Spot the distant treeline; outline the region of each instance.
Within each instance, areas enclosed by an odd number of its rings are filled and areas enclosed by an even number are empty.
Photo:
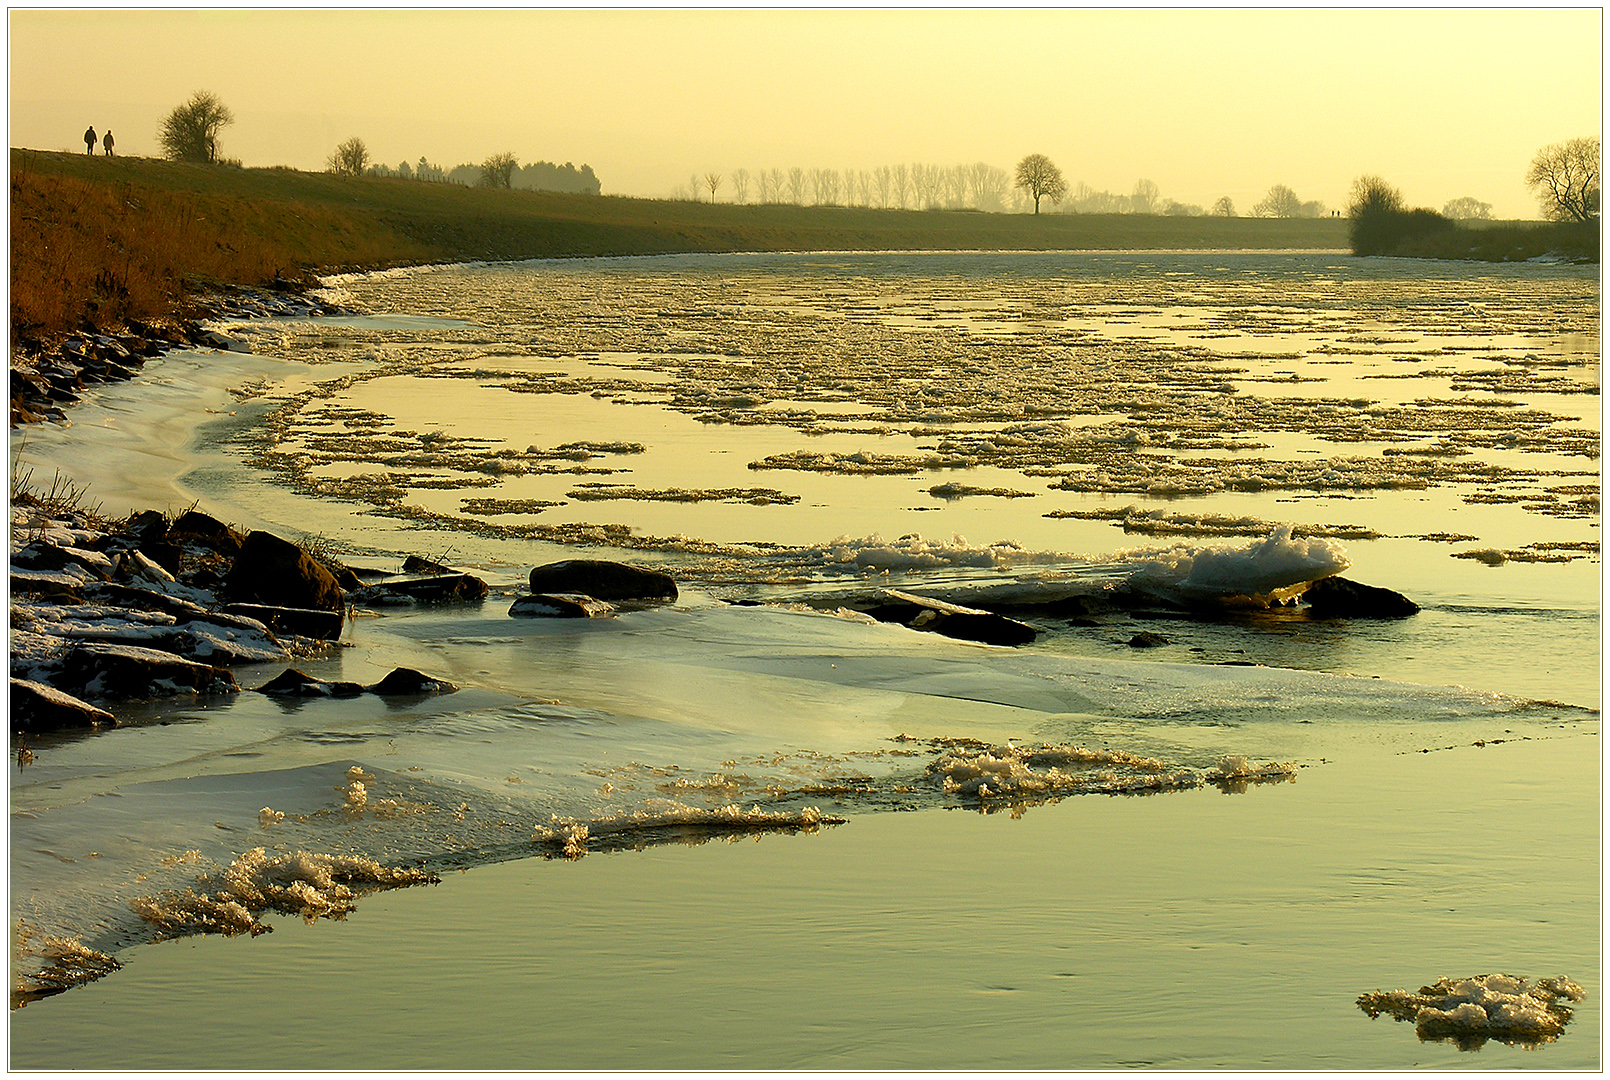
[[[511,187],[518,189],[597,195],[601,193],[601,183],[586,163],[579,168],[568,162],[562,165],[541,161],[513,169]],[[473,186],[482,185],[484,176],[482,165],[463,164],[449,170],[434,164],[423,156],[415,163],[403,162],[394,169],[382,164],[371,165],[366,171],[367,175]]]
[[[713,172],[691,175],[687,185],[672,192],[673,199],[707,202],[851,207],[885,209],[958,210],[1019,213],[1028,211],[1033,202],[1024,190],[1014,186],[1008,170],[981,162],[948,166],[921,163],[886,165],[874,169],[774,168],[754,170],[739,168],[728,174]],[[1229,197],[1219,198],[1210,209],[1164,197],[1155,181],[1140,179],[1129,194],[1097,190],[1083,182],[1075,183],[1061,203],[1047,206],[1046,213],[1127,214],[1236,217],[1236,211]],[[1253,207],[1250,216],[1320,218],[1330,214],[1322,202],[1303,202],[1286,186],[1275,185],[1268,196]]]

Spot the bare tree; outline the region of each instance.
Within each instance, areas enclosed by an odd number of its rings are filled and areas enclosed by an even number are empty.
[[[773,198],[770,174],[767,170],[761,169],[756,172],[755,176],[757,201],[763,204],[771,202]]]
[[[1300,216],[1302,205],[1301,201],[1292,189],[1282,184],[1276,184],[1271,187],[1263,200],[1253,206],[1253,215],[1261,217],[1288,218]]]
[[[779,168],[774,167],[768,170],[773,200],[778,202],[782,201],[785,188],[785,173]]]
[[[1130,198],[1132,212],[1139,214],[1153,214],[1157,212],[1160,192],[1158,186],[1152,181],[1148,179],[1142,179],[1137,181]]]
[[[796,166],[790,168],[788,174],[788,187],[793,202],[797,205],[804,205],[804,200],[806,173],[802,167]]]
[[[893,171],[889,165],[883,165],[874,170],[873,175],[877,193],[878,206],[883,209],[888,207],[892,189]]]
[[[1232,217],[1236,216],[1234,205],[1231,199],[1226,195],[1219,198],[1213,205],[1211,212],[1212,216]]]
[[[931,166],[915,162],[911,167],[912,183],[917,209],[928,209],[935,206],[940,182],[938,166]]]
[[[217,96],[208,91],[197,91],[188,101],[174,109],[164,121],[159,131],[159,141],[168,157],[173,160],[204,163],[212,163],[218,160],[217,138],[221,129],[234,121],[233,114]]]
[[[482,186],[508,189],[512,187],[513,174],[518,165],[517,157],[511,152],[505,151],[490,156],[480,164]]]
[[[1458,220],[1484,219],[1492,219],[1492,204],[1480,201],[1472,197],[1467,196],[1450,200],[1444,207],[1442,212],[1445,217]]]
[[[722,183],[723,179],[722,174],[718,172],[713,171],[706,173],[703,179],[703,185],[710,193],[712,203],[716,202],[716,194]]]
[[[739,168],[733,172],[732,178],[736,202],[742,204],[747,202],[750,176],[747,169]]]
[[[900,208],[904,209],[908,207],[908,194],[910,186],[910,173],[907,165],[903,163],[893,166],[893,182],[895,192]]]
[[[362,174],[368,164],[369,156],[367,149],[361,138],[354,137],[345,141],[338,146],[327,161],[327,171],[338,175],[349,176],[357,176]]]
[[[1544,216],[1552,220],[1590,221],[1599,218],[1601,193],[1601,146],[1599,138],[1580,138],[1542,148],[1532,161],[1525,178],[1528,186],[1538,194]]]
[[[1041,198],[1047,198],[1057,203],[1066,195],[1067,185],[1060,171],[1044,154],[1029,154],[1017,164],[1015,186],[1025,189],[1034,199],[1034,215],[1039,215]]]
[[[822,169],[820,173],[821,192],[825,197],[817,200],[826,205],[838,205],[841,187],[841,175],[837,169]]]

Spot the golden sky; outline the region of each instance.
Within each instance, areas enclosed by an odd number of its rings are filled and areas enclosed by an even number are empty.
[[[1381,174],[1418,206],[1474,195],[1502,217],[1537,216],[1522,175],[1540,146],[1601,131],[1602,18],[1597,8],[1356,10],[1061,9],[705,10],[26,10],[9,10],[9,145],[81,151],[84,126],[114,129],[119,154],[156,155],[160,120],[197,89],[212,90],[235,112],[220,149],[248,165],[320,169],[337,143],[356,134],[380,163],[428,160],[448,168],[510,150],[521,160],[591,165],[608,194],[667,196],[709,171],[987,162],[1008,170],[1027,152],[1048,154],[1071,183],[1128,194],[1143,177],[1157,183],[1163,197],[1205,206],[1227,194],[1244,213],[1275,183],[1340,209],[1355,175]]]

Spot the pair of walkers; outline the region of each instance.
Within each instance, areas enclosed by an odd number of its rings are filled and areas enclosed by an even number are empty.
[[[93,155],[97,141],[97,135],[92,125],[84,134],[84,140],[86,147],[86,153]],[[100,140],[104,148],[105,156],[113,156],[115,144],[112,131],[108,129]]]

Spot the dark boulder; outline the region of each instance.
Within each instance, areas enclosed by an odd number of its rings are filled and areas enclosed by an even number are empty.
[[[1315,582],[1302,594],[1312,618],[1402,618],[1412,616],[1420,611],[1420,607],[1402,594],[1389,589],[1365,585],[1332,575]]]
[[[260,622],[276,635],[288,635],[327,640],[339,639],[345,624],[345,611],[330,611],[257,604],[226,604],[220,610],[228,615],[241,616]]]
[[[377,683],[365,688],[371,693],[381,696],[406,696],[439,693],[452,693],[458,688],[450,682],[429,677],[414,669],[400,667],[395,669]]]
[[[211,516],[194,510],[188,510],[180,515],[169,527],[167,539],[177,542],[192,543],[225,554],[235,555],[241,550],[245,538],[238,532],[226,524]]]
[[[344,594],[332,575],[303,549],[281,538],[262,531],[253,531],[247,537],[224,583],[222,599],[231,604],[244,603],[339,612],[344,611]]]
[[[206,609],[191,601],[157,592],[153,590],[112,582],[87,584],[83,590],[85,598],[115,606],[161,612],[174,616],[177,622],[208,616]]]
[[[414,555],[410,555],[405,558],[402,568],[403,574],[443,574],[455,572],[449,567]]]
[[[271,696],[293,698],[318,697],[346,698],[355,697],[365,692],[365,688],[356,682],[331,682],[310,676],[296,669],[288,669],[262,686],[255,688],[256,692]]]
[[[131,516],[124,524],[121,531],[125,535],[139,541],[163,539],[168,531],[168,522],[165,515],[153,509],[147,509]]]
[[[29,733],[69,729],[117,726],[112,714],[48,685],[14,677],[10,681],[11,731]]]
[[[1151,648],[1163,646],[1169,643],[1167,638],[1149,631],[1142,631],[1132,636],[1127,643],[1132,648]]]
[[[509,609],[509,616],[522,617],[577,618],[598,618],[609,617],[615,613],[614,606],[589,595],[573,594],[537,594],[518,598]]]
[[[12,569],[9,576],[11,593],[15,595],[28,595],[55,602],[82,603],[82,596],[80,591],[84,584],[82,580],[63,571],[43,570],[26,570]]]
[[[167,697],[182,693],[215,694],[234,694],[240,689],[232,674],[225,669],[189,660],[161,650],[119,644],[88,643],[75,646],[64,659],[61,678],[66,685],[94,697],[133,698]]]
[[[937,633],[952,638],[996,645],[1011,646],[1026,644],[1034,640],[1038,632],[1029,625],[1002,615],[893,590],[881,590],[882,603],[864,610],[878,621],[896,623],[921,631]]]
[[[530,586],[533,594],[580,594],[608,601],[675,601],[678,596],[677,586],[670,575],[606,560],[575,559],[547,564],[534,568],[530,574]]]
[[[364,583],[358,595],[369,603],[476,601],[484,598],[489,590],[485,581],[472,575],[458,572],[417,575],[404,575],[384,578]]]
[[[11,566],[32,570],[62,570],[71,565],[80,566],[97,578],[105,580],[111,576],[112,561],[100,553],[85,549],[59,546],[42,541],[33,541],[12,552]]]

